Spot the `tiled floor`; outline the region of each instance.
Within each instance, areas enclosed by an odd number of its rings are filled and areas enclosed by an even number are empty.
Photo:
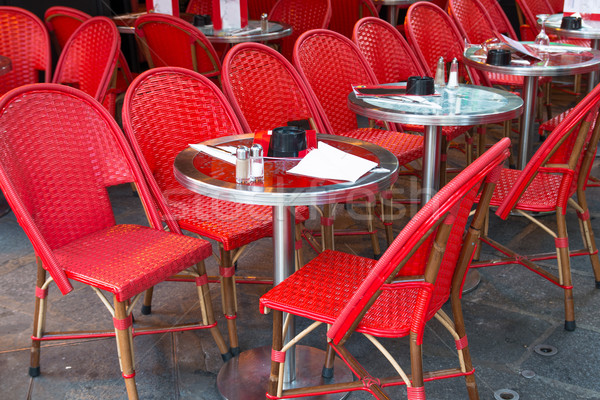
[[[482,399],[507,399],[511,397],[493,397],[498,389],[512,389],[523,399],[600,399],[600,313],[600,291],[594,288],[594,279],[587,257],[573,259],[577,330],[567,333],[563,328],[562,291],[520,266],[495,267],[481,270],[481,285],[463,297],[463,306],[479,391]],[[12,215],[0,218],[0,399],[121,399],[126,397],[124,385],[119,373],[116,349],[113,339],[96,339],[71,342],[52,342],[43,345],[41,357],[41,375],[33,380],[28,376],[29,352],[34,297],[35,261],[31,246]],[[187,332],[161,335],[136,337],[135,342],[138,391],[143,399],[220,399],[214,383],[222,362],[210,335],[204,332]],[[55,290],[50,291],[48,329],[111,327],[110,316],[92,292],[77,284],[73,293],[63,297]],[[260,285],[238,285],[240,346],[243,350],[270,343],[272,317],[259,314],[258,299],[267,288]],[[156,288],[152,316],[136,315],[136,322],[142,324],[155,320],[194,319],[197,315],[197,296],[191,284],[165,283]],[[512,217],[508,222],[491,219],[491,230],[495,238],[517,249],[551,251],[553,243],[541,234],[539,229],[522,218]],[[455,365],[454,342],[440,325],[433,321],[426,327],[424,353],[425,368]],[[266,239],[251,245],[239,263],[239,271],[269,276],[272,268],[272,244]],[[128,186],[112,190],[116,212],[121,220],[145,221]],[[467,398],[462,378],[426,383],[428,399],[454,399]],[[367,341],[355,334],[350,345],[351,350],[374,374],[389,369]],[[337,249],[370,256],[369,242],[359,237],[343,237],[337,241]],[[600,188],[588,189],[593,224],[600,235]],[[402,365],[409,369],[407,339],[387,341]],[[581,246],[575,214],[570,211],[568,215],[572,247]],[[225,334],[225,320],[220,314],[220,296],[218,284],[211,287],[220,328]],[[533,350],[540,344],[550,345],[558,350],[554,356],[543,356]],[[570,104],[571,98],[559,94],[555,103],[562,109]],[[339,221],[347,225],[355,224],[340,206]],[[402,388],[391,392],[394,399],[406,399],[406,391]],[[323,342],[315,337],[308,339],[307,344],[323,348]],[[353,393],[349,399],[367,399],[372,397],[364,393]],[[303,253],[307,260],[316,254],[306,245]],[[215,274],[216,264],[212,258],[208,264],[209,270]],[[402,227],[404,219],[396,222],[394,228],[397,233]],[[317,227],[317,219],[314,215],[308,226]],[[553,216],[543,216],[543,220],[553,224]],[[597,165],[593,174],[600,176]],[[453,159],[459,156],[457,152],[452,152]],[[384,245],[383,231],[379,240]]]

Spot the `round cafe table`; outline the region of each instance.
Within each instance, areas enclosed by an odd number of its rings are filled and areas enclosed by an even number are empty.
[[[292,27],[288,24],[272,21],[268,21],[268,28],[266,32],[261,31],[261,21],[254,20],[250,20],[247,27],[239,30],[214,32],[213,28],[199,28],[211,43],[216,44],[234,44],[246,42],[264,42],[283,38],[292,34]]]
[[[522,94],[524,102],[524,109],[521,123],[519,149],[517,164],[518,169],[523,169],[527,162],[532,149],[531,139],[534,134],[534,125],[538,84],[538,77],[545,76],[560,76],[587,73],[597,70],[600,64],[600,50],[584,50],[580,48],[552,43],[550,52],[543,56],[545,60],[513,59],[509,65],[492,65],[486,63],[486,52],[479,46],[470,46],[465,50],[463,58],[465,64],[483,71],[511,75],[524,76],[524,86]]]
[[[274,284],[279,283],[294,272],[294,207],[301,205],[320,205],[349,200],[389,188],[397,178],[399,165],[396,157],[388,151],[376,145],[351,138],[329,135],[318,135],[317,139],[352,154],[377,162],[380,168],[369,172],[354,182],[344,182],[305,177],[285,173],[298,163],[300,159],[283,159],[265,158],[265,182],[242,185],[235,183],[235,166],[189,148],[179,153],[174,162],[174,173],[177,180],[188,189],[210,197],[248,204],[273,206]],[[224,399],[264,400],[270,371],[271,345],[244,351],[238,356],[231,359],[222,367],[217,378],[217,388]],[[325,357],[325,351],[306,346],[296,346],[286,354],[284,373],[284,388],[292,388],[332,382],[320,376]],[[203,143],[209,145],[251,145],[253,138],[252,134],[216,138]],[[352,380],[352,373],[341,360],[336,358],[333,380]],[[345,397],[345,392],[314,397],[310,399],[339,399]],[[292,321],[285,339],[287,343],[294,335],[295,327]]]
[[[561,28],[563,13],[551,15],[546,21],[545,28],[547,32],[555,34],[561,37],[575,38],[580,39],[591,39],[591,48],[595,50],[600,50],[600,21],[583,20],[581,29],[574,30]],[[596,69],[589,72],[588,91],[589,92],[598,84],[600,75]],[[537,24],[540,24],[539,19]]]

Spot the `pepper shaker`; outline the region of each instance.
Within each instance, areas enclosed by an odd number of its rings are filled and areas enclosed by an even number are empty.
[[[250,168],[251,180],[254,182],[263,182],[264,178],[264,166],[263,149],[260,144],[253,144],[250,149]]]
[[[267,33],[268,31],[268,17],[267,13],[262,13],[261,16],[261,32],[263,33]]]
[[[241,184],[247,184],[251,182],[250,175],[250,168],[249,151],[248,147],[244,146],[239,146],[236,151],[236,183]]]
[[[435,76],[434,85],[437,87],[442,88],[446,86],[445,75],[445,67],[444,58],[440,57],[437,64],[436,72]]]

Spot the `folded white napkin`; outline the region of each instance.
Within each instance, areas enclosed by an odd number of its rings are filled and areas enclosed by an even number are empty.
[[[202,152],[211,156],[232,164],[236,164],[235,147],[231,146],[211,147],[201,144],[189,144],[190,147],[198,151]]]
[[[376,167],[379,164],[345,152],[322,142],[318,142],[318,148],[311,151],[293,168],[287,171],[288,173],[325,179],[340,180],[354,182],[366,173]]]

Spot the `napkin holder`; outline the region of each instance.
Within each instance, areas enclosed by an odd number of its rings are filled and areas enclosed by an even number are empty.
[[[213,0],[213,14],[212,12],[213,26],[215,31],[222,31],[220,30],[229,31],[245,28],[248,24],[248,13],[247,0]]]
[[[506,49],[490,49],[488,52],[486,62],[487,64],[499,66],[505,66],[511,64],[511,54],[510,50]]]
[[[255,133],[253,143],[258,144],[262,146],[267,157],[296,158],[302,158],[311,150],[317,147],[316,131],[312,130],[303,130],[299,128],[291,126],[276,128],[271,131],[260,131]],[[301,135],[300,131],[304,132],[304,140],[301,140]],[[288,148],[285,147],[287,143]]]
[[[581,29],[582,25],[582,19],[581,17],[571,16],[564,16],[561,21],[561,29],[572,30],[577,30]]]
[[[212,27],[212,19],[210,15],[194,15],[193,18],[193,25],[197,27],[208,27],[208,26]]]
[[[412,76],[408,78],[406,88],[406,94],[411,95],[431,95],[435,93],[434,83],[434,79],[430,77]]]

